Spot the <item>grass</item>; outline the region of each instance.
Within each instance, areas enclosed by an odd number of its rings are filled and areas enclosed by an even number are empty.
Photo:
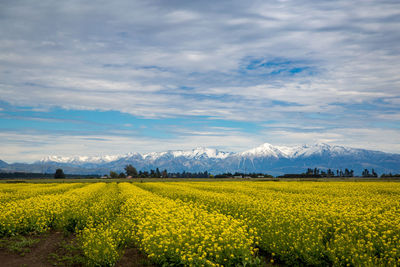
[[[3,248],[7,250],[21,255],[22,256],[26,253],[30,252],[30,248],[32,247],[40,241],[40,239],[30,237],[20,236],[13,236],[15,237],[11,237],[0,239],[0,248]]]
[[[63,240],[59,245],[58,249],[54,252],[48,254],[48,260],[52,265],[57,266],[80,266],[85,265],[86,261],[85,257],[84,257],[82,252],[74,242],[73,240],[69,241]]]

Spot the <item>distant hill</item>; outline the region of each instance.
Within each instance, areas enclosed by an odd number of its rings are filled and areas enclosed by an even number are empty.
[[[170,172],[180,172],[184,171],[197,172],[209,171],[210,173],[237,172],[261,172],[276,175],[281,175],[287,173],[299,173],[304,171],[308,168],[333,169],[353,169],[356,174],[361,174],[362,170],[374,168],[377,173],[400,173],[400,154],[393,154],[376,151],[324,144],[319,144],[296,146],[276,146],[266,143],[258,147],[240,153],[224,152],[209,148],[198,148],[186,151],[180,150],[174,150],[163,152],[154,152],[145,154],[131,153],[124,155],[102,156],[95,157],[79,156],[73,157],[49,156],[32,164],[18,163],[8,164],[0,160],[0,170],[5,171],[21,171],[47,173],[52,173],[58,168],[63,168],[65,173],[76,174],[106,174],[111,170],[121,172],[127,164],[131,164],[139,170],[148,170],[157,168],[161,170],[166,169]]]
[[[9,165],[5,162],[1,160],[0,161],[0,169],[8,166]]]

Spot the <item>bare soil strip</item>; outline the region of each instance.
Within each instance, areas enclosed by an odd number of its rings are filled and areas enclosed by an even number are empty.
[[[83,257],[79,250],[73,246],[74,237],[71,235],[67,237],[61,232],[52,231],[39,236],[36,235],[21,237],[25,242],[21,247],[21,243],[20,238],[10,237],[0,239],[1,243],[0,250],[0,266],[15,267],[20,267],[24,266],[35,267],[64,266],[72,266],[76,267],[84,265]],[[124,253],[120,260],[116,265],[119,267],[151,267],[155,266],[145,255],[136,248],[130,248],[125,249]],[[34,241],[29,244],[24,240]],[[18,246],[17,251],[13,248]]]
[[[64,238],[63,233],[59,232],[51,232],[45,234],[41,236],[36,236],[33,238],[38,238],[41,240],[29,248],[26,248],[28,251],[22,254],[18,252],[14,252],[4,247],[0,249],[0,266],[19,267],[23,266],[36,267],[41,267],[54,266],[48,261],[48,257],[49,253],[56,251],[60,243]]]
[[[119,261],[115,266],[118,267],[151,267],[155,266],[148,258],[148,257],[138,250],[139,249],[133,248],[126,248],[123,255]]]

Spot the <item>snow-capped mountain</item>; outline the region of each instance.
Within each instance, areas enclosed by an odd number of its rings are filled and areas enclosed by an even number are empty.
[[[298,146],[274,146],[268,143],[264,143],[258,147],[238,153],[220,151],[212,148],[199,147],[191,150],[171,150],[164,152],[154,152],[142,154],[136,153],[130,153],[123,155],[86,156],[75,156],[71,157],[61,156],[48,156],[42,159],[40,162],[51,162],[75,164],[83,164],[87,163],[96,164],[101,163],[101,164],[135,156],[139,157],[145,160],[151,160],[153,161],[162,158],[175,158],[182,157],[190,159],[224,159],[230,156],[237,156],[253,158],[260,157],[289,158],[295,158],[303,156],[320,155],[324,153],[329,153],[339,155],[343,155],[351,153],[355,153],[361,149],[348,148],[340,146],[332,146],[323,143],[319,144]]]
[[[219,151],[216,149],[200,147],[190,150],[172,150],[165,152],[154,152],[142,155],[144,159],[147,159],[156,160],[162,157],[166,157],[166,156],[175,158],[180,157],[184,157],[189,159],[193,159],[210,158],[208,159],[217,158],[222,159],[227,157],[233,153]]]
[[[144,154],[134,153],[130,153],[123,155],[115,155],[93,156],[74,156],[70,157],[64,156],[48,156],[39,161],[41,163],[47,163],[49,162],[60,163],[81,165],[88,164],[102,164],[111,162],[116,161],[122,159],[126,159],[134,157],[138,157],[144,160],[153,161],[162,158],[171,158],[184,157],[189,159],[216,158],[223,159],[227,157],[233,153],[219,151],[216,149],[200,147],[190,150],[172,150],[165,152],[153,152]]]
[[[285,157],[288,155],[285,150],[285,147],[282,147],[274,146],[268,143],[264,143],[264,144],[258,147],[239,153],[236,155],[243,157],[272,157],[276,158]]]
[[[139,170],[146,170],[158,168],[174,172],[190,171],[191,172],[208,171],[212,173],[233,172],[261,172],[276,175],[287,173],[297,173],[302,172],[309,168],[353,169],[357,174],[366,168],[374,168],[377,172],[394,173],[400,173],[400,154],[393,154],[381,152],[326,144],[319,144],[295,146],[276,146],[266,143],[255,148],[237,153],[220,151],[216,149],[200,147],[190,150],[172,150],[164,152],[153,152],[144,154],[136,153],[130,153],[123,155],[83,156],[66,157],[62,156],[49,156],[33,164],[8,164],[0,166],[1,170],[16,171],[25,171],[52,172],[57,168],[63,168],[66,173],[91,174],[102,174],[107,173],[111,170],[116,171],[122,171],[127,164],[132,164]]]
[[[87,163],[105,163],[117,160],[123,157],[127,157],[131,154],[127,154],[125,155],[114,155],[94,156],[75,156],[71,157],[63,156],[48,156],[42,159],[40,162],[49,162],[68,163],[72,164]]]
[[[238,154],[242,156],[253,157],[264,157],[287,158],[294,158],[305,157],[315,155],[320,155],[327,154],[339,156],[342,155],[346,155],[363,151],[362,149],[358,149],[340,146],[331,146],[327,144],[323,143],[318,143],[313,145],[291,146],[274,146],[268,143],[264,143],[264,144],[258,147],[240,153]]]

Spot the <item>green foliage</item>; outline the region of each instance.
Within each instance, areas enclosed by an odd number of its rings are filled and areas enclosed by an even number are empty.
[[[110,177],[116,179],[114,178],[118,178],[118,174],[116,172],[112,171],[110,171]]]
[[[17,254],[23,255],[26,253],[30,252],[30,248],[39,242],[41,240],[35,238],[22,236],[18,235],[18,236],[11,237],[7,237],[0,240],[0,248],[4,248],[12,252],[19,253]]]
[[[47,256],[50,262],[53,266],[83,266],[88,265],[87,260],[84,256],[80,247],[74,241],[68,242],[64,240],[60,243],[59,247],[56,252],[51,253]]]
[[[65,177],[65,175],[62,169],[58,168],[60,169],[57,169],[54,175],[54,178],[57,179],[64,179]]]
[[[128,176],[137,177],[138,175],[138,173],[135,167],[130,164],[128,166],[127,164],[125,168],[124,168],[126,172],[127,177]]]

